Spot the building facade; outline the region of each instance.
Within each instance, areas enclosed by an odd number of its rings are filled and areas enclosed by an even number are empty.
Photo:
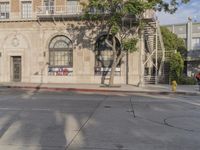
[[[17,82],[40,83],[101,83],[105,72],[109,75],[112,52],[108,49],[102,41],[105,31],[100,30],[98,26],[88,26],[86,22],[80,19],[82,13],[80,1],[68,0],[0,0],[0,82]],[[129,54],[121,60],[115,72],[115,79],[114,83],[121,84],[138,84],[140,80],[141,62],[140,51],[144,49],[144,43],[142,38],[138,44],[139,51]],[[149,18],[152,16],[147,13],[145,17]]]
[[[200,72],[200,23],[196,22],[192,22],[192,20],[189,20],[188,23],[182,24],[167,25],[164,27],[166,27],[172,32],[176,34],[176,35],[184,40],[188,51],[187,58],[187,75],[189,76],[193,76],[198,72]]]

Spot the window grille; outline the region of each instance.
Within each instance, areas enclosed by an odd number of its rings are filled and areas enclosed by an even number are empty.
[[[73,72],[73,51],[72,44],[71,40],[67,37],[62,35],[58,36],[57,36],[52,39],[49,45],[49,68],[48,74],[51,76],[71,76]]]
[[[53,38],[49,46],[49,65],[55,67],[72,67],[73,65],[73,58],[72,43],[69,38],[68,38],[64,36],[55,36],[57,37]]]

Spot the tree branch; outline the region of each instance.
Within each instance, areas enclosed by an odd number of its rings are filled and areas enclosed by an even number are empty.
[[[121,54],[117,57],[116,64],[118,64],[120,60],[124,57],[126,53],[125,52],[121,52]]]
[[[140,27],[138,26],[138,27],[136,27],[134,26],[132,29],[130,29],[123,34],[121,34],[121,37],[123,41],[123,39],[127,38],[128,35],[131,34],[131,36],[135,36],[138,33]],[[135,31],[132,31],[133,28],[136,28]],[[132,32],[131,31],[132,31]]]
[[[112,27],[113,26],[110,26],[107,33],[105,41],[107,45],[111,48],[114,46],[109,42],[109,40],[110,32]]]

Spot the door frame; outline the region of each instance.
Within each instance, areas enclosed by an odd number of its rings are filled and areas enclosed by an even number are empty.
[[[10,69],[11,75],[10,73],[11,77],[10,80],[13,82],[21,82],[22,80],[22,56],[18,55],[16,56],[10,56],[10,61],[11,59],[10,64]],[[14,58],[16,58],[16,57],[20,58],[20,79],[19,80],[15,80],[14,77]]]

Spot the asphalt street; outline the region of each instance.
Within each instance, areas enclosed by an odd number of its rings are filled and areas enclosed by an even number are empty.
[[[0,88],[0,150],[200,150],[200,96],[177,95],[175,94],[168,95],[148,94],[141,94],[111,93],[92,93],[69,92],[37,90],[13,89]]]

